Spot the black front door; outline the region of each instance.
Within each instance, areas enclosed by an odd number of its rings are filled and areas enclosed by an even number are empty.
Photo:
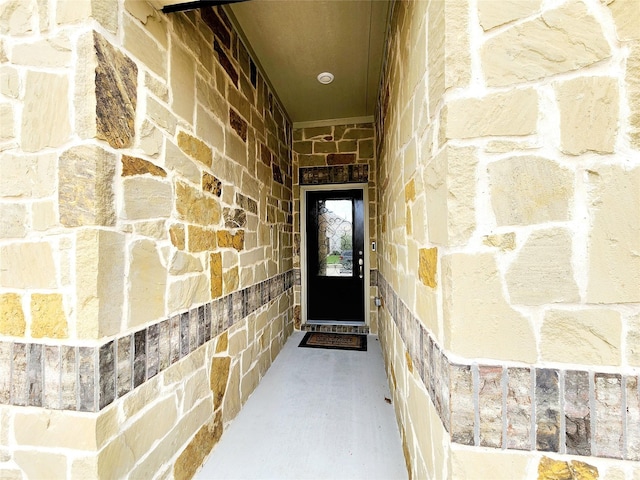
[[[306,228],[307,250],[306,255],[307,321],[364,322],[365,303],[364,294],[364,270],[365,264],[363,191],[359,189],[332,191],[306,191]]]

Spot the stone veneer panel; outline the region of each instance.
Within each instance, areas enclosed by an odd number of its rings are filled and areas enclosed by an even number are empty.
[[[566,3],[557,9],[544,12],[541,16],[517,25],[506,30],[485,43],[482,52],[482,61],[487,82],[490,86],[500,86],[540,79],[554,74],[572,71],[593,64],[610,56],[611,52],[598,21],[591,15],[583,2],[574,0]]]
[[[490,164],[488,169],[491,183],[491,199],[498,226],[509,225],[525,225],[555,221],[567,220],[569,215],[569,203],[573,196],[574,177],[570,171],[561,167],[555,162],[544,158],[528,156],[510,158],[496,162]]]
[[[6,384],[0,381],[0,404],[46,406],[53,409],[97,412],[146,383],[163,370],[194,353],[198,348],[224,332],[250,315],[268,305],[272,305],[293,287],[293,272],[289,271],[207,303],[152,324],[140,330],[107,341],[96,347],[66,345],[55,347],[20,341],[0,341],[0,360],[5,359],[6,363],[0,361],[0,374],[3,365],[15,371],[14,375],[0,376],[7,380]],[[57,315],[46,315],[46,323],[52,327]],[[46,295],[42,295],[34,301],[39,305],[46,303]],[[62,394],[62,405],[54,399]],[[43,364],[48,374],[46,378],[42,373]],[[53,380],[57,376],[63,380],[61,384]],[[240,298],[239,302],[233,303],[231,298]]]
[[[526,319],[503,299],[495,258],[489,254],[478,255],[452,254],[441,258],[444,298],[446,308],[444,327],[446,347],[466,357],[495,358],[533,363],[536,357],[534,334]],[[510,341],[505,343],[502,336],[505,331],[510,331]],[[482,318],[483,322],[478,322],[476,318]],[[482,338],[484,342],[477,342],[478,338]]]
[[[640,189],[640,168],[627,170],[617,166],[602,166],[589,171],[588,175],[589,191],[589,211],[591,222],[589,236],[588,263],[589,273],[587,291],[587,302],[592,303],[605,303],[640,302],[640,256],[634,253],[640,250],[640,237],[637,233],[640,229],[640,202],[638,196]]]
[[[637,164],[637,66],[640,23],[635,2],[626,0],[545,2],[539,0],[454,2],[396,2],[392,10],[376,116],[377,191],[379,291],[385,302],[379,313],[381,339],[411,478],[514,478],[535,478],[566,470],[567,478],[596,478],[598,471],[577,460],[555,461],[561,455],[591,456],[602,477],[633,478],[638,466],[598,459],[597,410],[604,414],[608,397],[618,410],[618,385],[603,389],[601,403],[596,402],[595,375],[616,374],[622,378],[622,425],[616,412],[611,435],[604,430],[600,440],[615,453],[619,434],[623,435],[622,450],[635,440],[627,427],[634,419],[635,388],[625,389],[627,378],[636,378],[635,326],[637,322],[637,263],[630,253],[639,251]],[[419,250],[438,247],[439,273],[432,297],[418,278]],[[463,364],[471,369],[473,395],[461,399],[451,396],[451,417],[446,416],[441,396],[461,388],[457,383]],[[480,381],[491,368],[506,370],[492,402],[480,398]],[[447,155],[463,148],[473,153],[459,163],[466,168],[450,176],[462,183],[457,191],[447,177]],[[441,420],[430,425],[434,441],[423,446],[414,427],[434,410]],[[447,213],[466,230],[453,242],[448,234]],[[450,363],[451,383],[447,389],[439,375],[443,356]],[[417,368],[425,389],[410,387],[407,379]],[[474,406],[471,415],[460,421],[456,413],[465,401]],[[429,400],[419,408],[411,395],[417,390],[428,392]],[[469,448],[469,444],[478,447],[503,434],[499,448]],[[502,428],[491,429],[491,415],[502,409]],[[448,428],[457,435],[454,442],[441,438],[436,431]],[[472,208],[451,214],[450,203],[459,201]],[[538,449],[551,449],[554,460],[547,462]],[[458,83],[448,83],[459,66]],[[318,161],[313,149],[304,160]]]
[[[618,107],[619,103],[618,86],[615,78],[605,77],[583,77],[560,83],[556,88],[562,126],[561,135],[561,145],[564,152],[573,155],[579,155],[586,152],[591,151],[603,154],[614,152],[617,129]]]
[[[514,304],[531,305],[539,305],[562,302],[569,303],[579,301],[578,287],[574,278],[572,263],[572,247],[570,234],[567,230],[559,228],[535,231],[523,246],[518,256],[506,274],[506,280],[511,300]]]
[[[64,76],[52,73],[28,71],[25,80],[25,92],[23,112],[21,120],[22,133],[21,148],[26,152],[36,152],[47,147],[59,147],[69,140],[72,132],[70,121],[69,102],[69,80]]]
[[[69,149],[60,156],[59,165],[58,197],[60,221],[64,226],[71,227],[87,226],[91,225],[114,226],[116,221],[115,214],[113,182],[115,176],[116,156],[100,147],[92,145],[81,145]]]
[[[466,445],[525,451],[537,450],[576,455],[634,459],[638,456],[640,431],[636,426],[636,420],[640,415],[640,393],[637,376],[622,377],[616,374],[544,368],[530,368],[491,364],[460,363],[451,359],[439,346],[432,335],[409,310],[382,274],[378,273],[378,288],[391,324],[397,330],[409,364],[420,368],[420,378],[443,427],[449,426],[448,435],[452,442]],[[413,337],[418,330],[421,348],[412,348]],[[627,406],[626,411],[621,408],[623,398]],[[380,324],[381,334],[385,332],[385,326]],[[592,424],[596,428],[595,438],[592,432]]]

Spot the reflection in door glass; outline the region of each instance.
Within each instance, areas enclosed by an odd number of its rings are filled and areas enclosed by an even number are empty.
[[[353,233],[352,200],[320,200],[318,206],[318,255],[319,261],[318,276],[352,276],[353,266]]]

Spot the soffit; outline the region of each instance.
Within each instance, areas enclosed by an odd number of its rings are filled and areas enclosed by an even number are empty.
[[[390,2],[386,0],[252,0],[228,5],[225,9],[240,31],[261,67],[294,123],[373,116],[376,105]],[[327,71],[333,73],[336,79],[329,85],[321,85],[316,78],[318,74]],[[183,3],[175,0],[154,0],[165,5]]]

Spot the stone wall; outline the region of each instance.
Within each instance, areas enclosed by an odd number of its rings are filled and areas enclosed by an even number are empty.
[[[345,123],[334,125],[301,127],[293,129],[293,162],[294,166],[293,181],[294,211],[294,267],[296,272],[295,301],[295,326],[304,330],[342,332],[348,331],[377,333],[377,309],[374,304],[374,299],[377,295],[377,251],[371,251],[371,242],[376,241],[377,221],[377,191],[375,177],[376,166],[374,125],[370,123]],[[369,224],[369,239],[364,241],[369,253],[370,276],[369,320],[365,327],[355,327],[328,325],[308,325],[302,318],[301,300],[302,290],[300,274],[301,264],[301,218],[300,187],[336,185],[350,183],[367,184]]]
[[[395,2],[377,113],[378,144],[379,286],[384,305],[379,314],[379,330],[409,470],[414,478],[636,478],[640,473],[640,403],[639,378],[640,220],[640,88],[640,3],[633,1],[528,1],[453,1]]]
[[[0,10],[0,392],[0,476],[6,478],[68,477],[77,478],[170,476],[190,478],[261,379],[293,328],[293,281],[291,124],[222,9],[164,15],[143,1],[10,0]]]

